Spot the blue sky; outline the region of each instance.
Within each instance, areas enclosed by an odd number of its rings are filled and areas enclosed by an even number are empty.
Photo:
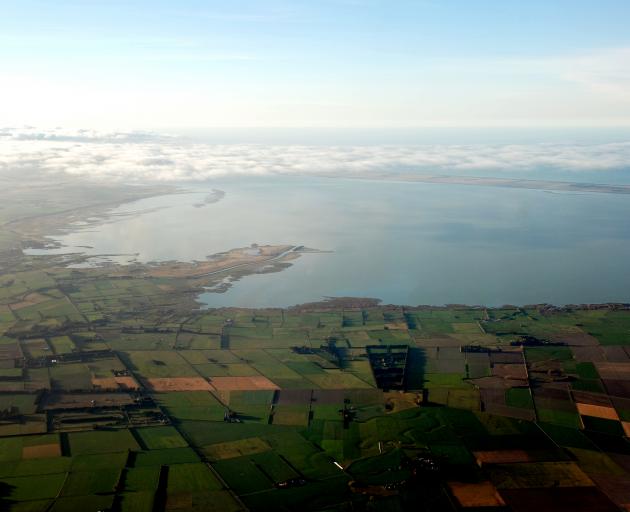
[[[342,0],[217,2],[211,1],[8,1],[0,0],[0,117],[4,124],[129,129],[161,129],[207,127],[315,127],[396,128],[436,126],[630,126],[630,1],[420,0],[416,1]]]

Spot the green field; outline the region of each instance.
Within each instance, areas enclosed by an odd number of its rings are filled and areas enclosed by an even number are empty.
[[[130,431],[126,429],[106,431],[102,430],[90,432],[81,432],[68,434],[71,455],[94,454],[118,452],[122,450],[139,450],[139,447]]]
[[[135,432],[140,439],[145,449],[160,449],[186,447],[188,445],[174,427],[147,427],[138,429]]]

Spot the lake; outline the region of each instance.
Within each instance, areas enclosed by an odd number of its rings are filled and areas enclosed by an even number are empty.
[[[81,228],[57,238],[65,247],[48,252],[82,252],[88,254],[137,254],[137,260],[197,260],[214,253],[255,243],[300,245],[332,252],[302,255],[291,268],[279,273],[248,276],[237,282],[225,294],[205,293],[200,298],[207,306],[278,307],[319,300],[326,296],[376,297],[386,303],[416,305],[457,303],[495,306],[504,304],[630,302],[630,201],[628,196],[608,194],[578,194],[475,186],[296,177],[234,178],[185,187],[190,192],[141,200],[118,207],[112,213],[146,211],[138,215],[116,216],[100,225]],[[218,202],[197,207],[213,188],[225,191],[225,197]]]

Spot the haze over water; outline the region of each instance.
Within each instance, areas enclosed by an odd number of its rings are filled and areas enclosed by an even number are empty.
[[[231,306],[256,307],[285,306],[318,300],[326,296],[375,297],[392,304],[482,304],[490,306],[547,302],[557,304],[620,301],[630,302],[630,273],[626,272],[630,254],[630,203],[627,196],[608,194],[577,194],[490,187],[297,177],[247,177],[185,187],[192,192],[152,198],[122,206],[113,212],[150,211],[74,232],[58,238],[66,247],[56,251],[95,254],[138,253],[138,260],[199,260],[210,254],[252,244],[295,244],[333,252],[303,255],[290,268],[279,273],[249,276],[235,283],[227,293],[204,293],[200,299],[210,307]],[[227,192],[223,200],[200,208],[194,207],[214,188]]]

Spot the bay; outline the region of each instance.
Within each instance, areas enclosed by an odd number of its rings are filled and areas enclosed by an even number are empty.
[[[303,255],[288,269],[278,273],[248,276],[237,282],[225,293],[203,293],[199,300],[207,306],[278,307],[319,300],[327,296],[374,297],[391,304],[481,304],[495,307],[502,304],[630,302],[630,202],[627,196],[608,194],[581,194],[476,186],[282,176],[256,178],[246,177],[185,186],[187,192],[141,200],[115,209],[111,220],[95,226],[77,229],[56,238],[64,246],[51,252],[81,252],[87,254],[136,254],[137,261],[200,260],[211,254],[252,244],[295,244],[331,252]],[[219,202],[198,206],[214,188],[226,192]]]

